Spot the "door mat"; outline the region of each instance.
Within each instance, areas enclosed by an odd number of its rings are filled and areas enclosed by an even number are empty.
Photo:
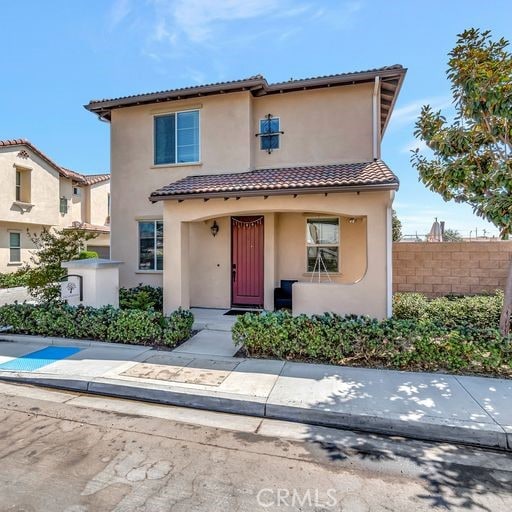
[[[64,359],[73,355],[81,350],[80,348],[72,347],[48,347],[25,355],[0,364],[0,370],[15,371],[23,371],[27,372],[34,371],[60,360]]]
[[[224,315],[231,316],[235,316],[242,315],[246,313],[261,313],[261,310],[254,310],[236,309],[231,309],[225,313],[224,314]]]

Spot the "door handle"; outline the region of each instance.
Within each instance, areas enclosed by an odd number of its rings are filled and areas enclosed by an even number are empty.
[[[234,283],[236,280],[236,264],[232,264],[232,277]]]

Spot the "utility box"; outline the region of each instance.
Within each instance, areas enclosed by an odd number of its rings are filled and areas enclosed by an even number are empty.
[[[68,269],[68,276],[61,284],[61,298],[66,301],[71,305],[77,305],[81,304],[96,308],[108,305],[119,307],[119,267],[123,262],[97,258],[92,259],[74,260],[62,262],[62,267]]]

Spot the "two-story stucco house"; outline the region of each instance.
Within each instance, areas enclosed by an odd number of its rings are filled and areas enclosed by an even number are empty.
[[[21,139],[0,141],[0,173],[2,186],[0,190],[0,272],[11,272],[17,270],[22,264],[30,261],[31,252],[34,248],[27,234],[27,229],[32,233],[38,233],[44,228],[54,227],[59,229],[77,227],[96,233],[97,237],[91,240],[87,249],[97,251],[102,257],[109,257],[110,233],[109,219],[110,197],[110,174],[85,175],[60,166],[28,141]]]
[[[274,290],[282,280],[298,280],[293,286],[293,312],[313,313],[329,311],[386,317],[391,310],[391,206],[399,180],[380,158],[381,141],[406,72],[402,66],[397,65],[378,69],[270,84],[261,76],[227,82],[90,102],[85,108],[111,123],[112,221],[112,258],[125,261],[121,268],[121,285],[128,286],[144,283],[163,286],[165,311],[189,306],[219,308],[247,306],[274,308]]]

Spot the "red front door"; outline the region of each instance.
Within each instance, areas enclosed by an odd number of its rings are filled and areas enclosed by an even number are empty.
[[[264,216],[246,216],[242,217],[232,217],[232,305],[240,305],[263,306],[264,300],[264,288],[263,284],[264,276]]]

